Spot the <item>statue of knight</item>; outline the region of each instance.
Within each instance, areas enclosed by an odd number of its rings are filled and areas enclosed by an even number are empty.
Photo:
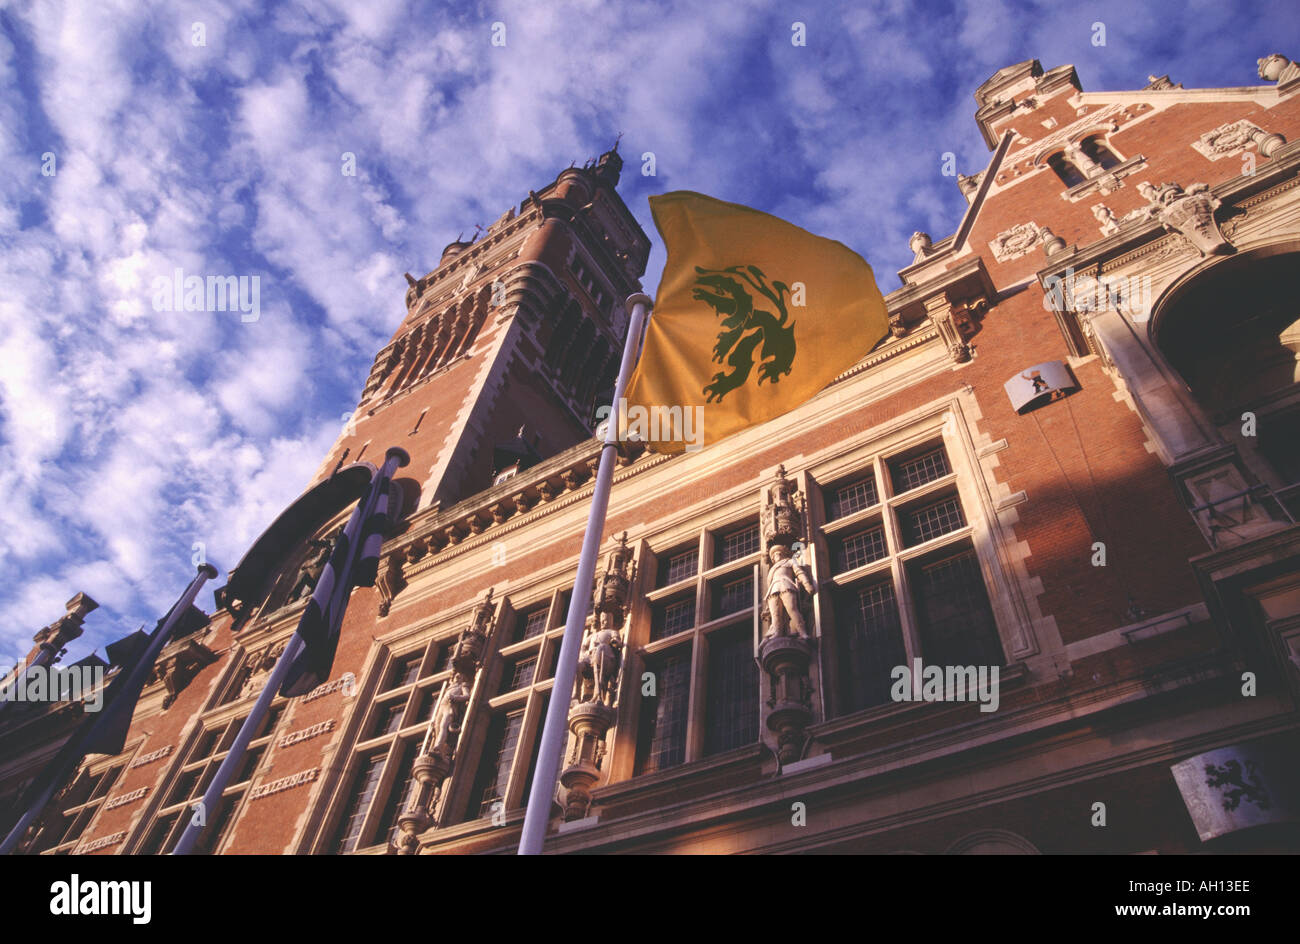
[[[766,614],[769,624],[766,637],[793,635],[805,639],[809,638],[804,612],[817,587],[809,569],[797,559],[793,551],[804,532],[804,516],[797,484],[786,477],[785,471],[782,465],[777,471],[762,518],[763,536],[768,545],[769,572],[765,601]]]
[[[804,604],[818,590],[808,568],[794,559],[790,547],[774,543],[769,549],[770,567],[765,601],[770,621],[768,636],[794,635],[805,639],[809,638],[803,614]]]

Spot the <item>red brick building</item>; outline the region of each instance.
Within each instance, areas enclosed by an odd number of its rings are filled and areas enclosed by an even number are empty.
[[[992,154],[987,167],[955,179],[970,206],[946,239],[916,233],[902,287],[888,296],[891,335],[808,404],[699,452],[668,459],[625,445],[615,479],[597,589],[617,671],[599,661],[575,698],[549,851],[1162,852],[1297,849],[1297,697],[1300,693],[1300,291],[1300,66],[1273,55],[1259,61],[1259,86],[1186,90],[1164,78],[1127,92],[1084,92],[1072,66],[1010,65],[978,88],[976,120]],[[496,852],[516,847],[599,453],[593,411],[610,396],[627,323],[622,300],[639,289],[650,242],[616,192],[622,161],[612,152],[532,193],[472,243],[456,242],[406,293],[407,316],[367,377],[356,413],[305,492],[248,551],[217,596],[220,608],[170,645],[138,709],[125,754],[91,757],[27,841],[29,852],[156,853],[170,849],[300,617],[313,563],[389,446],[406,448],[402,521],[386,543],[377,586],[353,592],[330,684],[277,705],[206,832],[205,850],[222,853]],[[754,617],[770,545],[795,538],[817,590],[806,603],[811,640],[778,652]],[[12,797],[57,747],[77,708],[60,704],[0,714],[0,794]],[[920,666],[985,668],[993,698],[949,686],[938,701],[900,695],[894,668]],[[45,630],[37,643],[60,646],[79,631],[79,616]]]

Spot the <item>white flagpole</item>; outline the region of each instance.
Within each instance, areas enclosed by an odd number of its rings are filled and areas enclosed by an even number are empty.
[[[563,639],[546,716],[518,851],[521,856],[541,854],[560,767],[584,624],[591,607],[591,589],[599,548],[602,540],[616,456],[616,448],[621,422],[620,406],[636,356],[647,311],[654,304],[648,296],[638,293],[625,300],[630,320],[603,446],[576,578],[569,605]]]

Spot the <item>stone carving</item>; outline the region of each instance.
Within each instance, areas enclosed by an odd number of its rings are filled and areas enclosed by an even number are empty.
[[[450,680],[446,683],[435,707],[429,730],[433,737],[428,744],[427,751],[444,753],[450,756],[455,749],[459,734],[462,729],[466,709],[470,696],[470,688],[465,677],[459,672],[454,672]]]
[[[1016,225],[998,235],[988,244],[997,261],[1006,262],[1023,256],[1030,252],[1041,238],[1041,231],[1035,223],[1029,222]]]
[[[294,602],[310,597],[316,586],[330,557],[335,543],[342,530],[341,527],[329,538],[323,540],[311,539],[307,544],[315,550],[302,565],[289,596],[289,602]]]
[[[1040,236],[1045,255],[1052,256],[1066,248],[1066,243],[1064,239],[1054,234],[1050,228],[1046,227],[1041,227]]]
[[[923,304],[931,321],[936,327],[954,363],[963,363],[971,358],[972,350],[966,339],[975,329],[974,320],[988,307],[983,298],[954,305],[944,293],[925,300]]]
[[[166,692],[162,701],[164,710],[171,706],[184,688],[196,677],[200,670],[218,659],[213,651],[192,636],[172,643],[165,647],[155,665],[151,675],[151,681],[162,681]]]
[[[463,729],[473,688],[473,682],[481,668],[488,640],[496,626],[495,607],[492,601],[493,589],[489,588],[472,612],[469,625],[460,633],[451,655],[453,673],[436,702],[419,754],[412,767],[413,788],[406,807],[398,817],[398,835],[394,841],[398,855],[412,855],[419,849],[419,835],[433,822],[433,812],[443,784],[454,769],[460,733]]]
[[[1254,142],[1256,132],[1263,132],[1260,128],[1248,120],[1242,119],[1223,124],[1201,135],[1199,139],[1191,144],[1193,148],[1209,160],[1214,161],[1241,152]]]
[[[928,233],[917,231],[911,237],[909,241],[909,248],[914,252],[914,261],[919,262],[931,252],[932,246],[931,236]]]
[[[818,588],[808,568],[797,558],[806,540],[806,519],[802,495],[780,466],[770,487],[759,523],[770,563],[761,620],[768,625],[756,654],[763,669],[760,696],[768,710],[764,725],[775,741],[773,749],[782,765],[796,760],[806,751],[809,741],[806,729],[813,719],[810,669],[815,641],[808,629],[812,614],[811,601]]]
[[[560,776],[565,821],[584,818],[589,814],[592,800],[591,791],[601,779],[606,736],[617,717],[616,705],[625,644],[623,630],[629,606],[630,589],[637,570],[625,531],[607,556],[605,567],[593,583],[593,613],[588,621],[580,653],[575,698],[568,720],[572,747]]]
[[[1149,202],[1144,215],[1160,221],[1167,231],[1180,233],[1204,256],[1232,252],[1232,247],[1222,235],[1215,219],[1215,212],[1221,205],[1221,201],[1210,193],[1208,185],[1202,183],[1194,184],[1185,190],[1177,183],[1165,183],[1157,187],[1146,181],[1137,185],[1138,192]]]
[[[409,286],[405,298],[405,303],[408,310],[413,307],[415,303],[422,296],[427,284],[424,279],[416,279],[408,273],[403,274]]]
[[[245,669],[248,673],[237,697],[241,699],[253,697],[260,693],[270,672],[285,649],[286,642],[281,642],[273,646],[251,653],[245,661]]]
[[[1100,227],[1103,236],[1107,236],[1111,235],[1117,231],[1119,227],[1119,221],[1117,220],[1113,211],[1103,204],[1098,204],[1092,207],[1092,212]]]
[[[495,625],[494,605],[492,601],[493,589],[489,588],[486,592],[483,601],[476,606],[471,619],[471,624],[462,631],[452,652],[451,663],[456,670],[467,676],[473,676],[481,663],[488,639]]]
[[[579,662],[580,702],[595,702],[612,707],[616,696],[617,682],[622,663],[623,638],[620,630],[615,627],[613,614],[607,611],[599,614],[593,622],[589,622],[582,646]]]
[[[376,577],[375,586],[379,594],[378,616],[385,617],[389,614],[393,599],[405,586],[405,580],[403,572],[404,563],[407,558],[407,554],[395,553],[386,558],[384,565],[380,567]]]
[[[810,596],[816,592],[816,586],[807,567],[796,562],[791,555],[790,549],[783,545],[773,545],[769,550],[770,566],[765,602],[770,620],[768,634],[777,636],[792,635],[807,639],[808,635],[803,613],[804,605],[802,594],[806,593]]]

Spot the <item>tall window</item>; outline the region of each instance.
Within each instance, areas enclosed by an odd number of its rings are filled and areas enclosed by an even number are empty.
[[[705,722],[705,753],[712,755],[753,743],[758,739],[759,709],[759,672],[753,656],[752,627],[746,623],[740,623],[715,633],[709,639],[709,662],[707,676]]]
[[[690,668],[690,649],[689,645],[646,660],[646,669],[655,679],[653,695],[642,699],[638,737],[636,774],[649,773],[682,764],[686,758]]]
[[[181,769],[166,787],[165,799],[149,827],[142,845],[134,852],[144,855],[159,855],[169,853],[193,816],[195,803],[202,798],[245,721],[242,717],[206,724],[191,744]],[[218,809],[206,811],[207,825],[196,848],[202,852],[219,851],[233,824],[235,812],[250,786],[253,775],[270,744],[286,703],[281,702],[272,706],[257,736],[252,740],[229,785],[223,792]]]
[[[347,853],[396,839],[397,820],[414,786],[412,769],[441,688],[450,677],[450,653],[456,637],[445,635],[407,651],[391,654],[381,671],[383,682],[373,702],[366,708],[360,738],[353,750],[345,779],[344,799],[326,852]]]
[[[972,531],[946,450],[938,441],[899,454],[876,457],[866,469],[823,487],[829,521],[821,528],[831,566],[830,592],[834,616],[834,651],[838,664],[838,709],[842,714],[888,702],[892,669],[919,656],[928,665],[1000,665],[1005,662],[992,609],[972,541]]]
[[[559,653],[571,590],[558,590],[545,599],[523,606],[513,615],[514,629],[503,637],[513,641],[501,649],[497,666],[487,677],[497,679],[485,706],[489,719],[473,772],[473,778],[463,819],[489,818],[524,806]],[[473,757],[464,752],[467,763],[474,763]]]
[[[636,774],[649,773],[748,745],[758,741],[759,678],[753,655],[753,568],[760,558],[760,537],[757,523],[753,519],[701,532],[688,544],[676,544],[656,554],[656,587],[647,594],[651,614],[644,670],[654,675],[654,694],[648,697],[638,694]],[[703,680],[702,698],[692,697],[692,678]],[[699,561],[711,565],[700,573]]]
[[[81,838],[99,810],[124,769],[126,765],[120,764],[99,768],[92,773],[89,767],[79,773],[63,800],[65,806],[61,816],[43,829],[37,837],[32,851],[45,854],[63,855],[75,852]]]

